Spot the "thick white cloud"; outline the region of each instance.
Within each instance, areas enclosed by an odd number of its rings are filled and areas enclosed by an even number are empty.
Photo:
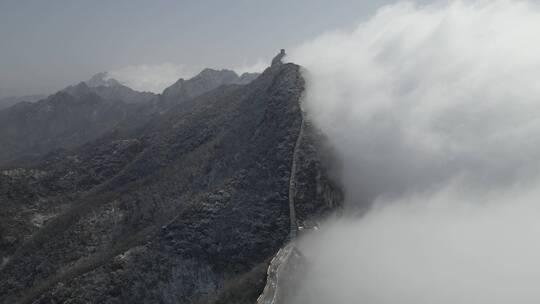
[[[450,187],[438,192],[407,197],[371,211],[361,220],[345,220],[329,223],[318,233],[307,237],[302,243],[302,250],[310,260],[310,267],[302,282],[297,298],[291,299],[290,303],[393,303],[411,304],[426,303],[449,304],[463,303],[476,304],[538,303],[540,296],[538,285],[540,278],[540,245],[538,238],[540,231],[538,220],[540,213],[540,188],[516,188],[511,191],[484,193],[462,193],[462,189]]]
[[[181,78],[190,78],[194,74],[181,65],[170,63],[161,63],[163,64],[147,65],[133,65],[118,69],[109,72],[109,76],[131,88],[140,91],[148,91],[156,93],[161,93],[166,88]]]
[[[374,203],[376,207],[360,220],[348,220],[329,223],[321,233],[307,238],[304,245],[313,265],[299,295],[311,303],[539,303],[540,291],[535,284],[540,278],[540,246],[536,241],[540,231],[540,122],[540,7],[531,1],[454,1],[426,6],[404,3],[386,7],[352,32],[337,32],[326,34],[293,50],[288,59],[306,67],[307,88],[305,107],[315,121],[329,136],[343,162],[343,180],[348,208]]]

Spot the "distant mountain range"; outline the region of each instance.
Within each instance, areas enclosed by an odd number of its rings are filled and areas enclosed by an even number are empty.
[[[199,75],[187,80],[181,79],[169,87],[161,94],[136,91],[109,77],[107,73],[98,73],[88,80],[64,89],[38,101],[33,100],[20,102],[0,111],[0,147],[0,164],[8,165],[11,161],[20,163],[40,156],[55,149],[72,148],[111,132],[117,127],[125,131],[134,130],[146,123],[156,114],[163,114],[176,105],[223,85],[230,84],[247,84],[259,75],[247,73],[239,77],[234,71],[205,69]]]
[[[89,83],[75,85],[34,103],[21,103],[0,112],[0,147],[4,165],[0,165],[0,303],[187,303],[240,304],[255,303],[265,286],[269,262],[299,228],[312,225],[338,207],[342,200],[341,188],[330,179],[323,160],[332,155],[324,146],[325,139],[303,116],[301,105],[304,84],[299,65],[281,62],[283,52],[261,75],[247,74],[240,76],[229,70],[205,70],[190,80],[180,80],[163,92],[144,101],[149,95],[131,90],[128,94],[111,94],[122,85],[99,76]],[[135,93],[138,101],[122,99]]]
[[[101,82],[96,79],[96,76],[103,75],[100,73],[93,77],[89,81],[81,82],[74,86],[69,86],[63,90],[74,96],[79,97],[89,93],[93,93],[104,99],[109,100],[121,101],[128,104],[135,104],[147,102],[155,98],[156,94],[148,92],[139,92],[132,89],[119,83],[113,79],[108,79],[107,82]]]

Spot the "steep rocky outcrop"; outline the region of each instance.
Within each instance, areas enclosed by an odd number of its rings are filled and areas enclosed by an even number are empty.
[[[198,97],[184,101],[163,114],[155,116],[135,133],[109,134],[72,150],[54,152],[25,168],[0,171],[0,250],[3,260],[0,270],[0,299],[7,303],[254,303],[265,283],[267,263],[288,238],[290,227],[289,193],[294,147],[301,151],[296,164],[298,170],[310,171],[295,176],[296,192],[302,221],[321,216],[337,202],[326,198],[330,187],[319,151],[309,128],[305,129],[306,136],[298,137],[302,120],[300,102],[304,86],[299,66],[278,62],[247,85],[222,85]]]
[[[323,160],[334,154],[325,150],[324,137],[314,127],[301,109],[300,126],[293,151],[288,195],[289,205],[289,236],[287,241],[272,258],[266,272],[266,285],[257,299],[257,304],[284,304],[290,293],[295,290],[302,279],[301,274],[306,264],[304,256],[297,246],[297,238],[299,234],[317,227],[319,221],[327,216],[331,212],[335,212],[343,199],[343,195],[340,189],[329,177],[330,172],[325,165],[329,164],[329,159]],[[285,55],[284,49],[272,62],[272,68],[283,64],[282,59]]]

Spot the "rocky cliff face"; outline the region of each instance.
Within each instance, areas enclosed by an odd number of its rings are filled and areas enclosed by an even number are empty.
[[[293,152],[302,121],[300,103],[304,82],[297,65],[278,62],[249,84],[220,86],[196,98],[185,101],[162,115],[155,116],[135,133],[109,134],[73,150],[53,152],[27,168],[0,171],[0,254],[3,259],[0,269],[0,298],[9,303],[253,303],[263,288],[268,261],[284,243],[290,230],[288,194]],[[300,145],[302,151],[298,166],[304,172],[297,177],[298,207],[303,221],[321,216],[339,202],[339,192],[329,180],[321,160],[318,137],[309,127]]]

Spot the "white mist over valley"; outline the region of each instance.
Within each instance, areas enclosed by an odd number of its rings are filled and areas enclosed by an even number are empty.
[[[327,33],[294,49],[286,59],[304,65],[307,82],[304,107],[310,118],[326,133],[342,164],[342,171],[338,173],[345,190],[345,210],[369,210],[360,217],[347,216],[324,223],[320,230],[303,238],[300,246],[307,256],[310,267],[300,289],[290,303],[487,303],[538,303],[540,292],[536,283],[540,280],[540,205],[538,201],[540,193],[540,45],[540,6],[532,1],[453,1],[449,3],[425,5],[401,3],[381,8],[375,15],[352,31],[340,31]]]

